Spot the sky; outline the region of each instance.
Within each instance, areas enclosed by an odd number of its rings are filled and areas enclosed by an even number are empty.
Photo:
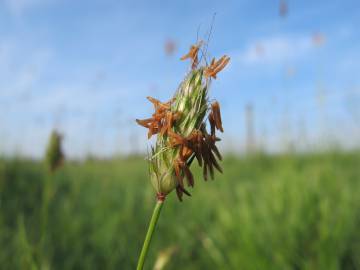
[[[231,56],[231,62],[211,84],[211,97],[220,101],[225,132],[220,146],[225,150],[240,153],[246,150],[246,134],[245,107],[253,107],[254,134],[257,147],[269,151],[282,151],[292,147],[301,150],[330,145],[352,148],[360,146],[360,31],[360,3],[356,1],[244,1],[177,1],[59,0],[0,0],[0,155],[22,155],[39,158],[43,156],[50,132],[55,128],[63,134],[65,154],[70,157],[83,157],[90,154],[105,157],[133,152],[145,152],[148,146],[145,129],[136,125],[135,118],[146,118],[154,109],[145,97],[150,95],[164,101],[169,99],[190,68],[189,63],[178,60],[198,38],[207,40],[211,31],[208,50],[212,58],[225,54]],[[175,44],[173,53],[166,53],[165,44]],[[280,13],[282,3],[286,3],[286,12]]]

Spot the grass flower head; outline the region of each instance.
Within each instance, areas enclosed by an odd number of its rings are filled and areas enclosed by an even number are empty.
[[[178,197],[181,201],[184,193],[190,196],[189,192],[185,189],[185,185],[193,187],[195,182],[190,167],[196,158],[198,164],[203,170],[203,177],[207,181],[209,173],[212,180],[214,176],[214,169],[222,172],[219,162],[222,158],[216,144],[220,140],[216,135],[217,130],[223,132],[220,109],[220,104],[216,101],[210,103],[208,94],[211,80],[216,78],[217,74],[228,64],[230,58],[225,55],[218,60],[214,59],[208,64],[203,56],[204,63],[199,62],[198,53],[202,51],[203,42],[199,43],[191,46],[189,52],[180,59],[182,60],[191,59],[191,70],[180,84],[172,99],[166,102],[162,102],[152,97],[147,97],[154,107],[154,112],[150,118],[140,120],[136,120],[138,124],[148,129],[148,138],[157,134],[156,144],[152,148],[149,157],[149,168],[151,181],[158,195],[158,199],[164,199],[166,195],[175,189]]]

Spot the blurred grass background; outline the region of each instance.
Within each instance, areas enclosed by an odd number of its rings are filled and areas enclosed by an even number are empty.
[[[145,268],[148,269],[186,269],[360,269],[360,152],[343,153],[334,151],[320,154],[266,156],[261,154],[243,158],[228,155],[223,163],[224,175],[216,174],[216,180],[206,184],[201,180],[200,171],[195,172],[197,181],[190,197],[179,203],[174,193],[167,198]],[[0,269],[134,269],[155,200],[153,191],[148,179],[146,162],[139,157],[106,160],[88,160],[82,163],[69,161],[59,170],[52,174],[48,173],[43,163],[21,159],[0,159]]]

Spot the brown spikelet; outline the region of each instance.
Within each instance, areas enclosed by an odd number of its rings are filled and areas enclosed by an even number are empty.
[[[202,43],[201,42],[199,43],[191,46],[189,52],[185,55],[180,58],[180,60],[182,60],[191,59],[192,63],[192,69],[195,69],[197,67],[198,63],[198,53]]]
[[[147,97],[148,100],[154,105],[155,111],[151,118],[143,119],[144,120],[136,119],[137,123],[142,126],[149,129],[148,132],[148,138],[151,138],[152,135],[160,133],[163,137],[172,127],[175,121],[180,118],[180,113],[175,113],[170,110],[171,104],[173,100],[163,103],[156,99],[152,97]]]
[[[192,174],[190,170],[186,164],[183,165],[183,170],[187,179],[188,185],[189,186],[193,187],[194,185],[194,179]]]
[[[208,67],[205,68],[205,72],[204,73],[205,77],[211,77],[215,79],[216,79],[217,72],[218,73],[223,69],[224,69],[227,64],[229,63],[230,59],[228,56],[225,55],[220,58],[220,59],[216,61],[214,57],[213,59]]]
[[[215,124],[216,129],[221,130],[219,131],[224,132],[222,125],[221,115],[220,110],[220,106],[218,102],[216,100],[215,102],[211,104],[211,115]]]

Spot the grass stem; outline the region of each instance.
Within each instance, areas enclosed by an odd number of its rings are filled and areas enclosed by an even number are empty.
[[[165,200],[158,199],[153,212],[148,229],[144,242],[138,261],[137,270],[142,270],[143,268],[147,253],[148,253],[150,243],[161,211],[164,201]]]

